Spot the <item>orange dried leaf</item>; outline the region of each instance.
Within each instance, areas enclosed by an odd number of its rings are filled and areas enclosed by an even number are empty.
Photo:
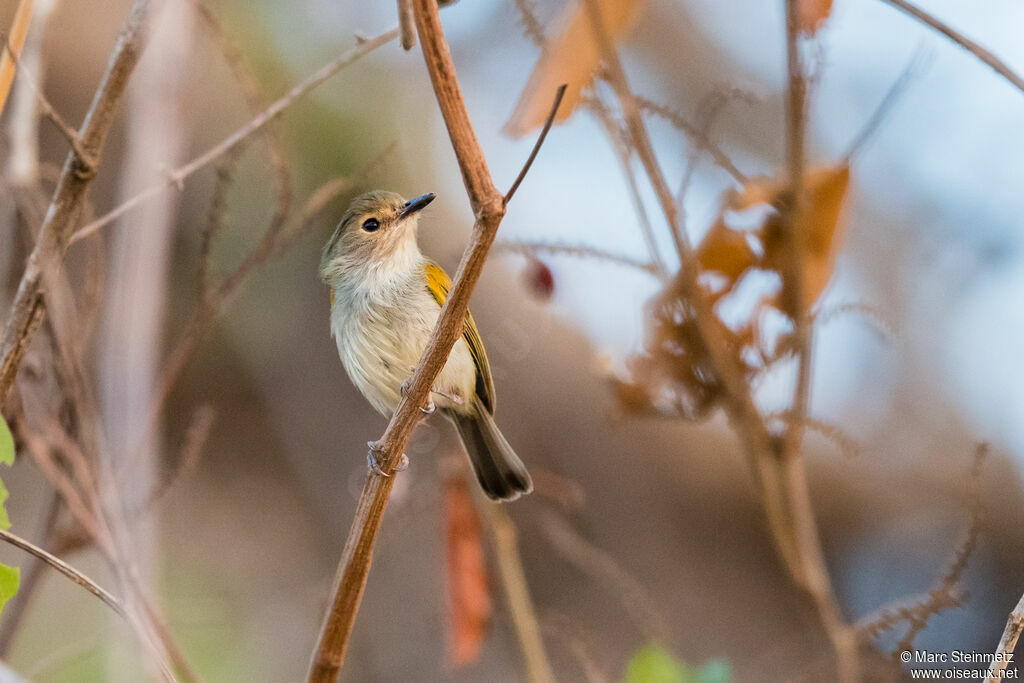
[[[8,34],[8,39],[0,57],[0,113],[2,113],[5,104],[15,75],[16,67],[16,59],[20,54],[26,38],[32,15],[33,7],[33,0],[21,0],[15,13],[11,28]],[[13,51],[14,60],[9,51]]]
[[[558,35],[547,42],[509,121],[505,124],[504,133],[514,137],[520,137],[542,126],[547,118],[555,92],[565,82],[567,88],[555,121],[564,121],[570,116],[579,102],[582,91],[592,80],[600,61],[600,52],[584,3],[591,0],[582,0],[575,3],[570,3],[556,22],[557,26],[564,27]],[[596,0],[606,30],[613,41],[619,41],[633,25],[639,13],[640,0]]]
[[[447,478],[444,491],[444,509],[446,521],[446,543],[449,607],[449,665],[459,667],[473,663],[478,659],[481,646],[486,635],[491,615],[491,601],[484,556],[481,523],[465,478],[460,475]]]
[[[752,250],[745,233],[728,227],[720,215],[699,245],[696,255],[703,271],[716,271],[726,276],[734,283],[745,271],[756,263],[757,257]]]
[[[803,225],[800,233],[805,236],[804,249],[804,310],[812,309],[831,279],[839,246],[841,244],[844,224],[842,212],[849,185],[850,173],[849,165],[815,170],[808,174],[806,181],[807,187],[802,220]]]
[[[833,0],[798,0],[797,5],[797,30],[801,33],[809,36],[815,34],[822,26],[830,15],[833,4]]]

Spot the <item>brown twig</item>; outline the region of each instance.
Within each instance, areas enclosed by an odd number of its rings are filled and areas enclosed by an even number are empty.
[[[539,623],[526,579],[518,544],[518,536],[516,526],[508,514],[501,506],[487,499],[478,488],[473,488],[473,496],[476,507],[490,532],[497,564],[498,573],[526,667],[526,676],[530,683],[552,683],[556,680],[545,650]]]
[[[540,149],[550,130],[553,123],[553,117],[549,117],[546,121],[527,159],[513,183],[503,198],[505,206],[509,203],[530,169]],[[557,112],[566,91],[567,85],[563,83],[557,89],[552,107],[552,111]]]
[[[1024,92],[1024,79],[988,50],[935,17],[905,0],[881,0],[896,8],[942,34],[972,54],[1004,78],[1020,91]]]
[[[988,451],[988,445],[982,442],[977,448],[968,473],[968,504],[969,524],[964,536],[954,550],[948,567],[927,594],[897,601],[880,608],[858,620],[854,627],[861,637],[873,638],[902,624],[907,624],[908,628],[893,654],[911,649],[917,636],[927,625],[930,618],[945,610],[963,605],[966,595],[960,586],[970,558],[976,548],[984,514],[981,480],[981,473]]]
[[[171,187],[178,187],[192,174],[208,165],[269,123],[301,97],[317,87],[339,71],[369,53],[395,39],[400,31],[397,27],[375,36],[358,41],[356,46],[346,51],[296,85],[262,112],[205,152],[187,163],[169,172],[167,181],[152,185],[99,218],[79,229],[71,238],[72,243],[90,236],[140,204],[152,198]]]
[[[67,563],[32,543],[8,531],[0,529],[0,539],[20,549],[33,555],[53,568],[75,583],[88,591],[98,598],[123,618],[127,618],[127,613],[119,600],[82,573]],[[169,680],[174,680],[172,675]]]
[[[730,345],[698,281],[700,268],[688,239],[679,222],[678,211],[652,147],[637,99],[631,89],[612,42],[604,28],[600,10],[595,0],[586,0],[596,39],[604,58],[608,80],[620,101],[632,144],[650,180],[669,226],[680,258],[681,269],[676,279],[679,298],[692,308],[702,347],[716,376],[728,415],[742,438],[752,464],[771,532],[786,568],[796,583],[812,597],[825,627],[841,656],[840,671],[849,670],[847,663],[856,655],[856,634],[843,623],[829,580],[810,502],[809,487],[801,458],[781,458],[783,450],[779,441],[768,429],[753,400],[744,369],[730,350]]]
[[[581,104],[594,114],[602,125],[615,153],[624,176],[639,223],[639,227],[658,277],[664,279],[669,276],[637,181],[632,162],[632,150],[628,141],[628,135],[598,95],[584,96],[581,100]]]
[[[21,60],[9,43],[9,38],[0,31],[0,36],[3,36],[6,49],[4,53],[5,57],[9,57],[15,68],[21,76],[21,82],[32,91],[41,112],[54,126],[66,140],[74,152],[87,168],[94,168],[96,163],[83,146],[80,135],[71,125],[67,123],[38,87],[32,74],[27,73],[22,64]]]
[[[812,598],[825,631],[835,652],[837,678],[846,683],[855,683],[860,680],[857,633],[844,619],[833,590],[820,540],[811,499],[805,461],[801,452],[808,414],[813,353],[813,329],[804,301],[804,245],[806,240],[804,219],[804,190],[807,81],[800,52],[800,6],[797,0],[786,0],[786,56],[787,78],[786,103],[786,142],[788,162],[789,200],[783,223],[788,245],[783,273],[782,304],[793,322],[794,347],[798,355],[798,368],[788,425],[783,434],[780,469],[794,537],[797,543],[799,564],[793,575]]]
[[[544,47],[546,41],[542,24],[538,19],[534,10],[534,4],[532,0],[514,0],[514,4],[519,11],[525,34],[536,47]]]
[[[8,660],[10,649],[20,628],[28,608],[35,598],[45,564],[42,560],[36,558],[22,575],[17,593],[11,603],[5,606],[3,613],[3,629],[0,635],[0,659]],[[55,489],[50,494],[51,499],[47,507],[41,531],[38,535],[40,546],[48,545],[55,530],[56,524],[62,508],[62,498]]]
[[[637,270],[658,277],[659,271],[656,265],[589,246],[554,243],[521,241],[510,241],[497,241],[493,246],[493,252],[512,253],[530,257],[535,257],[539,254],[561,255],[587,259],[595,259]]]
[[[415,21],[412,4],[412,0],[398,0],[398,13],[401,36],[401,44],[404,50],[409,51],[416,45],[416,34]]]
[[[699,149],[708,153],[717,165],[728,173],[741,186],[746,184],[749,180],[748,176],[739,169],[718,145],[714,143],[702,128],[687,121],[681,114],[666,106],[656,103],[649,99],[642,96],[636,96],[637,104],[643,111],[663,118],[688,137]]]
[[[434,380],[446,361],[450,350],[462,333],[470,295],[478,279],[506,208],[503,196],[493,183],[481,148],[471,125],[440,20],[438,6],[433,0],[413,0],[418,36],[437,100],[447,127],[475,218],[473,230],[439,319],[409,385],[382,438],[372,445],[384,473],[369,472],[357,505],[355,516],[339,564],[332,592],[333,596],[322,626],[309,671],[308,681],[334,681],[342,665],[371,564],[373,549],[394,480],[395,471],[414,427],[422,416],[421,408]]]
[[[42,287],[45,274],[60,269],[84,196],[95,174],[95,167],[73,152],[67,158],[51,204],[43,223],[39,238],[30,256],[4,325],[0,348],[0,406],[6,401],[22,358],[44,314]],[[123,25],[107,67],[87,113],[79,136],[86,158],[98,163],[107,135],[128,80],[138,61],[142,49],[144,28],[149,8],[149,0],[135,0]]]
[[[995,653],[995,657],[991,663],[984,683],[995,683],[1003,678],[999,675],[1013,659],[1013,653],[1024,626],[1024,596],[1022,596],[1009,616],[1003,633]]]
[[[647,642],[671,642],[669,625],[642,584],[627,571],[610,555],[584,538],[556,513],[546,512],[542,517],[540,527],[550,544],[560,555],[597,581],[605,584],[609,594],[617,596],[636,628]]]

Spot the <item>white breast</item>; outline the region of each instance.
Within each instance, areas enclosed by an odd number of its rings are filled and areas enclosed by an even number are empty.
[[[393,413],[399,402],[402,383],[409,379],[434,328],[440,308],[426,288],[421,268],[417,268],[417,274],[394,280],[387,288],[376,287],[373,296],[364,288],[336,287],[331,317],[331,328],[343,364],[350,379],[376,410],[387,416]],[[475,388],[476,366],[465,340],[460,337],[435,383],[434,402],[440,407],[462,407],[467,410]]]

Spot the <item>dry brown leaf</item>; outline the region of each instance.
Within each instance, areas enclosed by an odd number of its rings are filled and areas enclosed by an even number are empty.
[[[815,34],[822,26],[830,15],[833,4],[833,0],[799,0],[797,3],[797,30],[801,33],[809,36]]]
[[[564,121],[571,115],[579,101],[582,91],[592,80],[600,62],[600,53],[584,4],[587,0],[582,0],[568,5],[555,23],[562,29],[558,35],[547,42],[512,115],[503,130],[509,136],[520,137],[542,126],[548,116],[554,94],[561,83],[568,85],[555,121]],[[635,23],[642,0],[597,0],[605,28],[613,41],[619,41]]]
[[[742,231],[733,229],[727,226],[724,220],[724,216],[720,215],[700,244],[696,255],[703,271],[713,271],[725,275],[733,283],[749,268],[756,264],[758,257],[752,250],[746,234]]]
[[[849,186],[850,170],[847,164],[815,169],[806,174],[804,196],[798,234],[803,235],[803,306],[805,311],[811,310],[818,301],[831,279],[839,246],[842,240],[843,228],[842,211]],[[779,221],[776,217],[776,225],[767,227],[764,234],[765,264],[781,274],[785,272],[784,265],[786,258],[785,249],[780,230],[774,229]],[[781,192],[776,199],[776,204],[781,197]]]
[[[446,480],[444,491],[444,508],[446,524],[447,570],[449,592],[449,664],[453,667],[461,667],[476,662],[491,618],[491,601],[484,555],[481,523],[468,484],[462,475],[453,475]]]
[[[20,54],[26,38],[33,11],[33,0],[21,0],[15,13],[11,28],[8,34],[8,44],[4,46],[0,60],[0,114],[2,114],[16,71],[16,59]],[[13,51],[14,60],[12,58],[9,49]]]

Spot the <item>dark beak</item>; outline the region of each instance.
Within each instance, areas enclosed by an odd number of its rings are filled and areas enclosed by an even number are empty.
[[[403,206],[399,215],[402,220],[420,211],[433,201],[436,195],[433,193],[428,193],[414,198],[406,202]]]

